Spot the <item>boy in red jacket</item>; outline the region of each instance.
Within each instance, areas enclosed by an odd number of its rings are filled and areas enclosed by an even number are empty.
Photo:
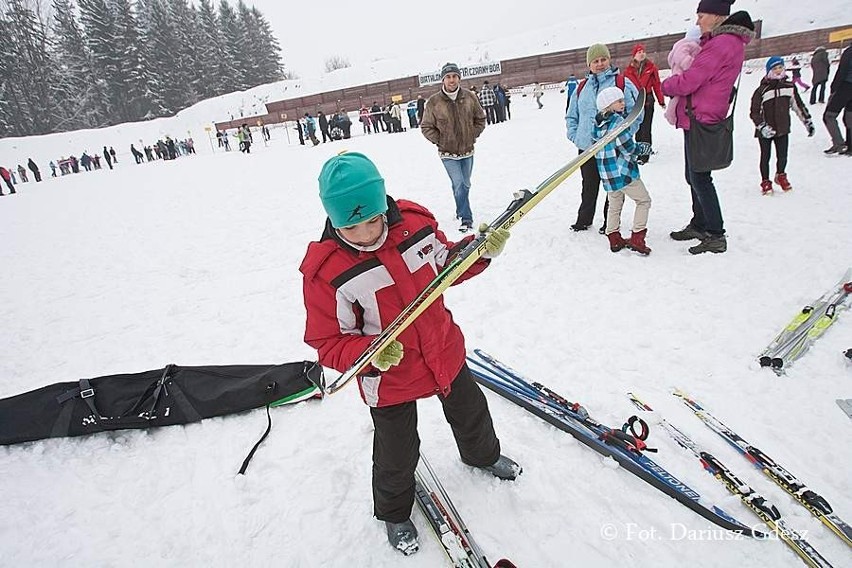
[[[326,161],[319,177],[320,197],[328,217],[321,240],[310,243],[300,269],[304,277],[304,298],[307,314],[305,341],[318,350],[320,363],[343,372],[355,361],[373,340],[421,291],[473,237],[454,243],[448,241],[430,212],[416,203],[387,197],[384,182],[375,165],[361,153],[343,153]],[[357,378],[361,396],[370,409],[374,425],[372,486],[375,517],[385,522],[390,545],[407,555],[418,551],[417,531],[410,519],[414,498],[414,473],[419,457],[416,400],[437,395],[454,436],[463,462],[487,471],[499,478],[513,480],[522,471],[518,464],[502,455],[485,397],[465,364],[464,336],[439,297],[392,344],[378,354],[365,374]],[[490,231],[486,241],[487,255],[472,266],[458,282],[482,272],[502,250],[509,235],[505,229]]]

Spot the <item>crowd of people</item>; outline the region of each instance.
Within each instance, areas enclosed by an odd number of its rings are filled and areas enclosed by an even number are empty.
[[[116,150],[112,147],[104,146],[100,153],[92,153],[85,149],[79,157],[75,155],[65,156],[49,161],[48,166],[52,178],[108,168],[112,170],[118,162]],[[159,160],[170,160],[196,153],[192,137],[177,141],[167,136],[150,145],[142,146],[142,150],[137,149],[134,143],[130,145],[130,151],[137,164]],[[29,183],[31,173],[33,182],[41,182],[43,178],[41,170],[33,158],[29,158],[26,167],[19,163],[16,168],[0,166],[0,177],[9,192],[3,193],[0,185],[0,196],[17,193],[16,186],[23,183]]]

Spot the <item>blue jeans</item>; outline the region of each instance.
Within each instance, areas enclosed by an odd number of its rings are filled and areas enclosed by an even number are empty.
[[[711,172],[696,172],[691,170],[689,160],[689,143],[688,132],[684,130],[685,168],[685,178],[691,189],[693,217],[690,223],[695,229],[717,236],[725,234],[721,209],[716,190],[712,178]]]
[[[473,156],[461,159],[452,159],[442,158],[442,162],[452,182],[452,188],[456,206],[456,217],[462,220],[462,224],[472,225],[473,221],[472,214],[469,202],[470,181],[473,165]]]

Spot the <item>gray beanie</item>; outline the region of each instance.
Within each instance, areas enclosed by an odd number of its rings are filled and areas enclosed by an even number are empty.
[[[457,64],[448,62],[442,67],[441,72],[441,80],[447,75],[451,73],[455,73],[461,77],[460,69]]]

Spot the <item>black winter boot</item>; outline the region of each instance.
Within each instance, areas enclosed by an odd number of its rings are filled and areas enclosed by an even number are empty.
[[[670,233],[670,237],[674,240],[679,241],[686,241],[696,239],[703,239],[706,235],[705,233],[697,229],[690,224],[678,231],[674,231]]]

